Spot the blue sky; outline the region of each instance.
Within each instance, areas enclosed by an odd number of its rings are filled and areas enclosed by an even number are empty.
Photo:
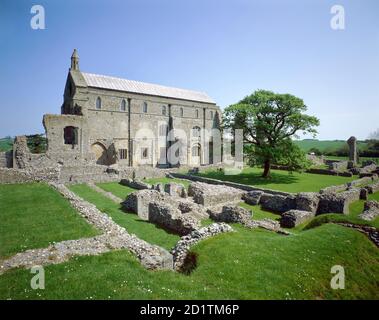
[[[291,93],[303,99],[309,108],[308,112],[319,117],[321,122],[318,139],[346,139],[353,134],[363,140],[379,126],[379,0],[334,1],[320,0],[229,0],[135,0],[131,1],[57,0],[52,1],[2,0],[0,4],[0,111],[0,136],[43,132],[42,117],[44,113],[59,113],[72,50],[77,47],[80,58],[80,68],[84,71],[197,90],[206,91],[222,109],[258,89],[267,89],[282,93]],[[31,7],[35,4],[43,5],[46,13],[46,30],[33,30],[30,25]],[[337,3],[345,7],[345,30],[334,30],[330,27],[331,7]]]

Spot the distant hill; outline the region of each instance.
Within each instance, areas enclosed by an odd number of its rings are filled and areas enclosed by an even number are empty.
[[[336,151],[343,148],[347,148],[347,144],[346,141],[342,140],[325,140],[309,139],[305,139],[303,140],[295,140],[294,143],[298,145],[303,151],[308,152],[311,148],[316,148],[322,152],[322,153],[327,152],[327,153],[331,152]],[[366,150],[367,148],[367,143],[363,141],[358,141],[358,149],[361,150]]]
[[[0,138],[0,152],[8,151],[12,149],[13,145],[13,138],[9,137],[4,137],[6,138]]]

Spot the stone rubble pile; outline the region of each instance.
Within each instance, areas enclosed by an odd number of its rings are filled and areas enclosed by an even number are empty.
[[[177,271],[181,271],[187,255],[191,247],[197,243],[202,240],[216,235],[222,233],[231,232],[233,231],[232,227],[227,224],[223,223],[214,223],[210,225],[197,230],[192,231],[191,233],[182,237],[171,251],[174,261],[174,269]]]
[[[378,215],[379,217],[379,202],[374,200],[370,200],[372,201],[366,201],[364,205],[364,211],[358,216],[362,219],[367,221],[371,221],[375,219]]]
[[[188,214],[184,214],[178,209],[167,203],[161,202],[150,202],[148,210],[149,210],[149,221],[161,226],[167,229],[175,232],[180,235],[184,235],[189,233],[201,227],[200,220],[195,218]]]

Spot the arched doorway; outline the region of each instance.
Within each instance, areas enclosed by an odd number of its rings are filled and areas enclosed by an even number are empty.
[[[191,160],[191,164],[195,166],[199,166],[201,163],[201,148],[200,144],[196,144],[192,146],[191,154],[192,156]]]
[[[109,165],[109,159],[108,155],[107,150],[104,145],[98,142],[97,142],[93,144],[92,143],[91,150],[94,155],[95,155],[96,163],[98,164],[105,165]]]

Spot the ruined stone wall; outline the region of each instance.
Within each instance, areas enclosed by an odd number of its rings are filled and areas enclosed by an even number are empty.
[[[9,168],[13,167],[13,152],[11,151],[7,151],[5,152],[0,152],[0,168]]]
[[[260,188],[253,186],[246,185],[232,182],[219,180],[216,179],[203,177],[189,174],[184,174],[176,172],[172,172],[171,175],[176,178],[185,179],[193,181],[197,181],[207,183],[209,184],[222,185],[228,186],[246,191],[263,191],[268,194],[282,195],[285,196],[291,195],[291,193],[274,190]]]

